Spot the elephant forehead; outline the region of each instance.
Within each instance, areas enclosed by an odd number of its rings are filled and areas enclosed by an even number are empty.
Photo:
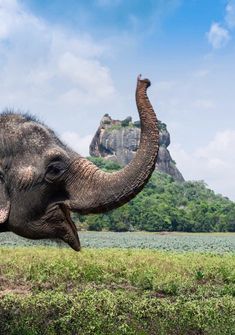
[[[26,123],[21,126],[21,130],[19,135],[22,139],[23,144],[33,146],[40,147],[48,145],[48,143],[51,139],[51,135],[47,128],[39,124],[37,124],[29,122],[30,123]]]
[[[34,166],[30,165],[28,166],[20,166],[18,169],[18,173],[19,175],[23,175],[30,178],[31,177],[35,174],[37,170]]]
[[[29,166],[22,166],[18,167],[15,171],[19,181],[22,186],[25,184],[29,184],[28,183],[33,181],[35,176],[37,175],[37,168],[31,165],[27,165]]]
[[[0,118],[0,120],[3,126],[0,129],[0,140],[2,144],[0,151],[0,158],[13,157],[15,161],[21,162],[22,161],[30,163],[25,165],[30,165],[31,158],[35,157],[38,155],[45,157],[49,148],[59,148],[63,151],[66,151],[66,147],[58,138],[52,130],[40,123],[32,120],[25,120],[22,116],[18,115],[10,115]]]
[[[28,122],[28,123],[18,126],[18,128],[13,128],[9,129],[9,132],[6,131],[1,134],[0,135],[4,140],[5,145],[0,149],[3,157],[9,155],[16,157],[19,155],[22,156],[26,155],[41,154],[50,146],[56,142],[54,134],[50,132],[47,128],[39,124],[36,124],[32,122]]]

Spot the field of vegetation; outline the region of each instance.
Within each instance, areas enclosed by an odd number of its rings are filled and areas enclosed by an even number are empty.
[[[66,335],[87,335],[91,334],[102,335],[159,335],[189,335],[202,334],[225,335],[235,334],[235,257],[233,253],[222,254],[200,253],[181,253],[152,250],[128,249],[93,249],[85,248],[79,253],[63,248],[43,247],[33,248],[29,247],[21,248],[0,247],[0,334],[16,335],[53,335],[57,334]]]
[[[80,231],[79,234],[82,247],[97,248],[129,248],[152,249],[182,252],[192,251],[197,252],[207,252],[218,253],[235,252],[235,233],[169,233],[165,232],[161,233],[135,232],[119,232],[110,232]],[[0,233],[0,246],[9,246],[13,247],[22,246],[50,246],[60,248],[69,247],[60,240],[56,241],[50,240],[31,240],[20,237],[12,233]]]

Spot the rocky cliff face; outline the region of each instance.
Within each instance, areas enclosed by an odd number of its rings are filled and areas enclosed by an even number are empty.
[[[122,166],[124,166],[130,162],[135,155],[139,145],[140,137],[140,121],[132,122],[131,116],[122,121],[114,120],[107,114],[105,114],[100,123],[100,125],[90,145],[90,156],[103,157],[114,161],[118,163]],[[167,148],[170,143],[170,135],[164,123],[159,122],[160,136],[160,144],[158,157],[156,165],[156,169],[172,176],[175,180],[184,181],[184,178],[177,168],[175,163],[172,159],[170,154]]]

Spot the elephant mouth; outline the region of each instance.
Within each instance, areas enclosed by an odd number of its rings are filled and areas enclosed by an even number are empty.
[[[60,204],[58,205],[64,217],[63,233],[61,237],[62,240],[70,245],[70,247],[74,249],[76,251],[80,251],[81,247],[79,238],[76,226],[71,217],[69,208],[65,205],[64,204]]]

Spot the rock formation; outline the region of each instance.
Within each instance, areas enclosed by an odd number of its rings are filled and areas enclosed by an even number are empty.
[[[130,162],[134,156],[139,145],[140,137],[140,121],[132,122],[132,118],[128,117],[122,121],[118,120],[114,120],[107,114],[105,114],[100,123],[100,125],[95,134],[90,145],[90,156],[101,157],[112,160],[118,163],[122,166],[124,166]],[[178,181],[184,181],[184,178],[177,168],[167,148],[170,143],[170,135],[165,124],[159,121],[160,139],[160,144],[158,157],[155,169],[168,174]]]

